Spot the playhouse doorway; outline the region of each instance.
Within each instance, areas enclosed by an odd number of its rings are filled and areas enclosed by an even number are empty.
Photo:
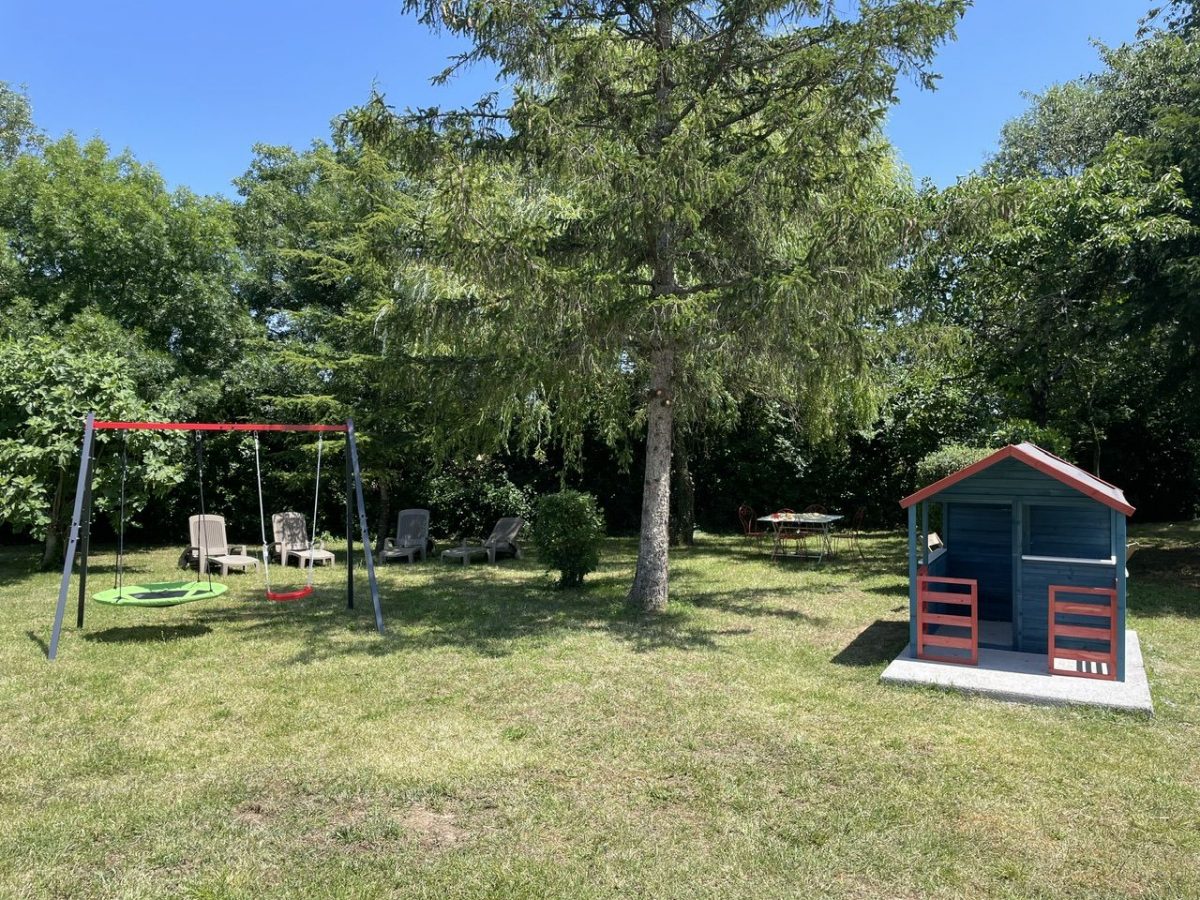
[[[977,580],[978,586],[979,608],[979,646],[1008,650],[1014,646],[1012,504],[961,503],[955,502],[946,506],[948,543],[951,576]]]

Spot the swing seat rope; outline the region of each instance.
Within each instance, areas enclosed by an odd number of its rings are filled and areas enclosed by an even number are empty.
[[[266,599],[273,602],[288,602],[302,599],[314,594],[313,579],[313,569],[315,558],[313,552],[314,544],[311,538],[308,539],[308,568],[307,583],[298,589],[287,591],[273,590],[270,583],[269,552],[270,545],[267,540],[265,510],[261,472],[259,435],[255,432],[254,437],[257,488],[260,511],[260,525],[262,541],[262,553],[265,588],[264,593]],[[314,534],[316,529],[323,444],[323,435],[319,435],[316,474],[316,484],[314,500],[313,528]],[[282,552],[281,558],[286,559]]]

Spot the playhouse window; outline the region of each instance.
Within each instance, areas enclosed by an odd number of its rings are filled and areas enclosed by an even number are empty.
[[[1100,507],[1086,507],[1031,505],[1027,510],[1024,554],[1033,556],[1087,559],[1108,559],[1111,555],[1111,518],[1108,510]]]

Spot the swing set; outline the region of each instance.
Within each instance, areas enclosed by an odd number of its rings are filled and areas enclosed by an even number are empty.
[[[308,560],[307,582],[299,589],[277,590],[271,586],[270,562],[261,471],[259,432],[317,432],[318,448],[314,496],[313,533],[316,534],[324,432],[346,433],[346,480],[347,608],[354,609],[353,559],[354,555],[353,521],[357,514],[378,633],[385,632],[368,528],[353,420],[341,425],[295,424],[193,423],[100,421],[89,411],[85,420],[82,451],[71,525],[47,658],[56,659],[76,552],[80,561],[77,627],[84,627],[92,505],[92,486],[95,463],[95,432],[100,430],[123,431],[121,462],[121,491],[117,562],[113,589],[96,593],[94,601],[115,606],[167,607],[212,598],[224,594],[228,586],[212,580],[209,556],[209,522],[213,520],[205,511],[203,433],[208,432],[253,432],[255,448],[255,469],[259,503],[265,599],[275,602],[295,601],[313,594],[313,568],[317,554],[311,538],[299,556]],[[198,521],[198,569],[207,579],[185,582],[160,582],[125,586],[123,577],[126,486],[128,463],[127,443],[129,431],[187,431],[195,433],[200,502]],[[222,557],[236,564],[253,562],[253,557]],[[288,550],[283,546],[280,561],[286,564]]]

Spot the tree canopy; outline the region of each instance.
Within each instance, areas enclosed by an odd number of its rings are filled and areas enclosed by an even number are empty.
[[[451,113],[432,110],[395,117],[389,135],[433,184],[419,217],[426,253],[410,257],[392,321],[415,357],[468,360],[469,395],[503,433],[515,428],[576,444],[588,423],[617,441],[644,427],[646,446],[639,562],[630,600],[652,610],[666,605],[671,443],[675,424],[751,395],[778,396],[810,424],[826,428],[841,407],[867,412],[867,318],[887,297],[888,267],[896,261],[903,223],[894,168],[876,132],[901,72],[929,79],[925,67],[964,9],[959,2],[866,3],[845,17],[831,4],[679,3],[546,5],[412,2],[406,6],[428,24],[467,38],[472,46],[454,65],[487,60],[513,83],[513,103],[502,111],[487,97],[474,109]]]

